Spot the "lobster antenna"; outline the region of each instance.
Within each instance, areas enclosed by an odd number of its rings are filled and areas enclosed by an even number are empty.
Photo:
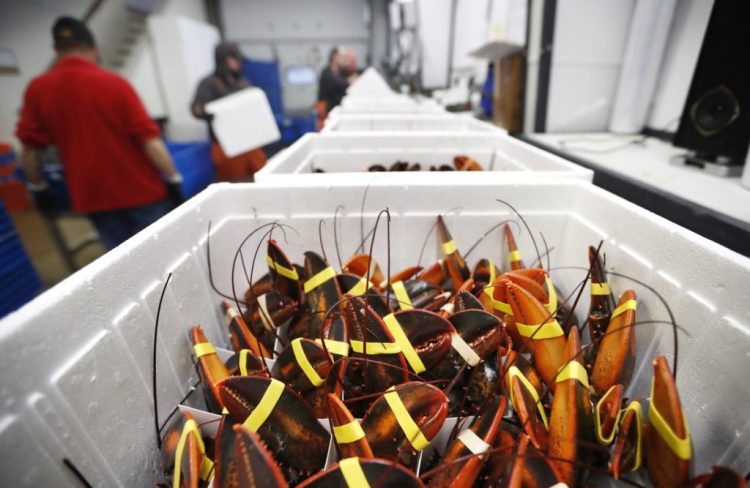
[[[493,231],[498,228],[507,223],[512,223],[516,225],[520,234],[520,224],[516,221],[512,219],[506,219],[492,226],[484,232],[482,236],[478,238],[476,242],[463,254],[465,260],[471,252]]]
[[[359,246],[355,250],[355,254],[361,250],[363,250],[364,243],[366,239],[364,232],[364,216],[365,204],[367,196],[370,186],[369,182],[365,189],[361,202],[360,215],[360,225],[361,241]]]
[[[343,269],[343,265],[340,252],[337,229],[338,227],[338,223],[337,219],[339,210],[343,210],[345,208],[340,204],[336,207],[333,219],[333,223],[334,241],[337,258],[339,265],[339,269]]]
[[[546,255],[547,261],[547,271],[551,267],[550,262],[550,249],[548,245],[545,237],[543,233],[540,231],[539,233],[543,242],[545,248],[545,252],[543,256]],[[540,267],[541,265],[541,261],[540,262]],[[540,259],[541,260],[541,256]]]
[[[326,224],[325,223],[323,219],[320,219],[318,225],[318,233],[320,245],[324,260],[328,263],[328,261],[327,257],[323,243],[322,232],[322,226]]]
[[[93,486],[84,476],[74,463],[66,457],[63,459],[63,463],[74,475],[81,483],[84,486],[88,488],[93,488]]]
[[[161,449],[161,438],[159,429],[158,414],[157,387],[156,363],[157,357],[157,348],[158,328],[163,301],[166,290],[172,275],[171,271],[167,276],[158,302],[157,311],[154,328],[152,359],[152,392],[154,407],[154,424],[156,435],[158,448]]]

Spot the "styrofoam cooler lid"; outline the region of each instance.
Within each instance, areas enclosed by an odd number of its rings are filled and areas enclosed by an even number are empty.
[[[206,112],[213,115],[212,128],[224,152],[229,158],[273,142],[280,140],[280,133],[277,126],[276,121],[265,93],[259,88],[250,87],[207,104],[205,108]]]
[[[347,95],[359,97],[374,96],[385,96],[394,94],[394,93],[383,78],[374,67],[368,67],[347,90]]]

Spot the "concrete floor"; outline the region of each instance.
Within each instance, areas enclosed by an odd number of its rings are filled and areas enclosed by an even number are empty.
[[[50,287],[61,281],[73,272],[67,265],[62,252],[51,235],[49,228],[41,214],[32,207],[27,210],[10,214],[17,231],[30,258],[45,288]],[[86,239],[96,237],[96,232],[86,217],[71,216],[57,219],[57,225],[68,247],[72,247]],[[73,256],[75,267],[80,268],[93,261],[105,252],[99,240],[87,245]]]

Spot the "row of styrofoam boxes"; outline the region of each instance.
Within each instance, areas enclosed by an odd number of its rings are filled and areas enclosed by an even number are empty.
[[[427,183],[354,185],[320,181],[304,184],[215,184],[151,226],[48,291],[0,323],[0,370],[4,371],[0,391],[0,463],[5,481],[11,486],[79,486],[79,482],[62,461],[68,458],[93,486],[148,486],[163,478],[153,430],[152,367],[157,378],[160,424],[199,379],[190,359],[189,327],[200,324],[213,344],[228,346],[228,337],[219,305],[222,299],[212,287],[208,278],[207,233],[211,222],[210,255],[214,285],[224,294],[248,286],[243,271],[232,269],[232,257],[249,231],[274,220],[296,229],[276,238],[293,261],[302,262],[304,250],[319,250],[318,229],[323,218],[322,243],[329,257],[334,256],[333,216],[337,214],[338,246],[344,259],[354,251],[382,208],[391,210],[390,247],[385,232],[377,232],[373,257],[397,270],[417,262],[420,245],[438,215],[442,213],[459,249],[464,252],[496,223],[516,217],[498,198],[513,205],[524,217],[540,247],[542,234],[549,247],[550,276],[563,291],[570,294],[586,274],[588,245],[601,245],[610,274],[609,283],[615,294],[632,287],[639,295],[637,367],[627,397],[648,397],[652,370],[650,358],[663,353],[672,361],[675,353],[668,311],[653,292],[663,295],[680,329],[677,383],[693,440],[696,473],[706,472],[712,464],[724,464],[744,472],[750,463],[750,422],[745,414],[750,388],[745,376],[750,367],[749,260],[582,180],[512,181],[490,178],[468,184],[457,179],[450,187]],[[466,259],[471,266],[481,257],[502,261],[499,229],[481,241]],[[157,304],[168,273],[173,273],[161,309],[155,366],[152,361]],[[522,229],[515,237],[529,264],[536,254],[529,233]],[[431,263],[442,255],[434,237],[421,262]],[[260,235],[246,243],[245,264],[249,270]],[[262,251],[254,265],[258,277],[266,271]],[[589,303],[585,293],[578,307],[579,316],[584,316]]]
[[[458,133],[473,132],[504,131],[498,127],[468,115],[458,115],[445,112],[433,114],[341,114],[327,119],[321,133],[381,131],[429,131],[442,132],[449,131]]]

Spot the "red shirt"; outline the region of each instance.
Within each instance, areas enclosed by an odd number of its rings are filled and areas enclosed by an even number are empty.
[[[74,211],[82,213],[123,209],[156,202],[166,198],[166,191],[159,172],[141,147],[144,141],[160,136],[158,126],[150,119],[135,91],[124,78],[101,68],[94,63],[79,57],[66,57],[57,62],[50,71],[32,80],[26,89],[23,108],[15,134],[25,145],[36,147],[55,145],[65,170],[65,176]]]

